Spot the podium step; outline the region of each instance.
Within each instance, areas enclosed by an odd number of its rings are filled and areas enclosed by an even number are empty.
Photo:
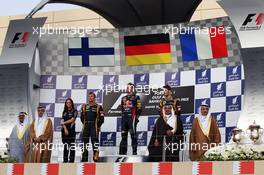
[[[101,159],[97,162],[128,162],[133,163],[144,162],[148,162],[148,156],[142,156],[136,155],[126,156],[114,155],[112,156],[104,156],[99,158]]]

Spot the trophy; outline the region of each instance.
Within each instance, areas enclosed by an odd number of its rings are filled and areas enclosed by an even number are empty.
[[[261,128],[259,124],[258,126],[254,120],[254,123],[248,127],[250,128],[247,129],[247,133],[248,133],[251,140],[255,143],[259,140],[260,137],[263,133],[263,128]]]
[[[233,142],[238,143],[236,144],[240,143],[241,139],[242,139],[242,135],[243,131],[242,130],[238,128],[234,128],[232,131],[232,138]]]

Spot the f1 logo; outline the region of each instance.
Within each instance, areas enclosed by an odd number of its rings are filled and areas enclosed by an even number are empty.
[[[243,26],[245,26],[249,23],[253,21],[253,17],[254,17],[258,14],[255,13],[253,14],[248,14],[247,18],[245,20],[242,25]],[[261,25],[264,21],[264,13],[260,13],[260,15],[259,13],[256,19],[255,22],[256,25]]]
[[[22,32],[24,33],[20,32],[18,33],[16,33],[11,43],[13,44],[20,40],[22,44],[23,42],[23,44],[26,43],[28,41],[30,34],[29,32]]]

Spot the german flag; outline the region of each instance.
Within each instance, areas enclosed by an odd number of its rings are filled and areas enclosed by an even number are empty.
[[[125,46],[126,64],[130,66],[142,65],[157,64],[168,64],[172,62],[171,54],[170,41],[169,34],[151,34],[149,35],[125,36],[124,38]]]

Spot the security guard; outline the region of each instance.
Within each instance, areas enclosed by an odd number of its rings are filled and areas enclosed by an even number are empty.
[[[104,123],[104,114],[102,106],[96,103],[95,100],[96,96],[95,93],[91,92],[89,94],[88,104],[83,105],[82,107],[81,116],[81,120],[83,124],[83,131],[82,137],[84,144],[84,150],[82,156],[82,162],[88,162],[88,146],[90,138],[91,138],[92,145],[93,151],[93,159],[95,162],[99,160],[99,133],[101,125]]]
[[[122,112],[121,117],[122,115],[121,124],[121,136],[122,138],[120,143],[119,154],[122,155],[126,155],[127,153],[127,140],[128,132],[129,132],[131,136],[132,142],[133,155],[137,155],[137,137],[136,130],[137,124],[139,121],[138,119],[142,111],[140,97],[135,94],[134,90],[134,86],[132,83],[128,83],[127,86],[127,95],[122,98],[121,104]]]
[[[172,96],[172,89],[169,85],[165,85],[164,87],[163,85],[164,90],[164,94],[161,98],[159,104],[159,113],[161,117],[163,115],[163,111],[162,110],[165,104],[168,105],[172,105],[173,107],[173,109],[175,113],[175,115],[180,116],[181,112],[181,107],[180,102],[177,98]]]

